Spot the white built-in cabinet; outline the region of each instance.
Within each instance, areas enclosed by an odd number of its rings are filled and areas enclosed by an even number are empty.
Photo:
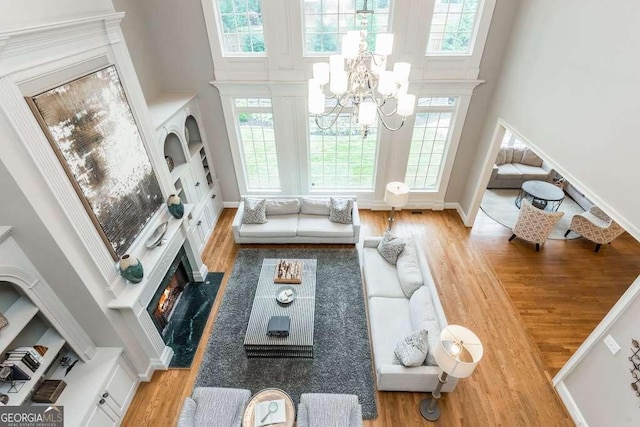
[[[168,170],[171,163],[173,168],[169,172],[175,191],[184,203],[194,206],[188,215],[188,228],[197,252],[202,253],[223,208],[218,179],[213,168],[208,144],[204,133],[198,106],[194,95],[179,93],[177,94],[166,94],[148,103],[151,120],[156,130],[157,143],[163,148]]]
[[[67,384],[55,404],[64,407],[64,425],[69,427],[84,426],[114,426],[119,425],[135,393],[139,380],[137,374],[125,356],[122,348],[96,347],[65,307],[13,238],[11,227],[0,227],[0,310],[8,320],[8,325],[0,331],[0,362],[6,358],[6,353],[18,347],[40,345],[46,346],[47,350],[42,357],[41,364],[35,372],[28,372],[32,379],[16,381],[17,392],[10,391],[10,382],[0,383],[0,391],[9,397],[8,405],[50,405],[45,403],[33,403],[30,397],[44,379],[62,380]],[[70,371],[60,363],[63,355],[78,361]]]

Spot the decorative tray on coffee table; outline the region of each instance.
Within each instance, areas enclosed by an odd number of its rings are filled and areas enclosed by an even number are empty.
[[[274,283],[283,284],[298,284],[302,283],[303,261],[299,260],[295,260],[281,259],[276,265]]]
[[[276,294],[276,298],[277,302],[281,305],[287,305],[293,302],[296,296],[296,292],[294,288],[289,286],[286,286],[279,288]]]

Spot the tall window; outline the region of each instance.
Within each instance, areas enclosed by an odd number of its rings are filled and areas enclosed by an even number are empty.
[[[311,55],[316,54],[341,52],[341,37],[351,30],[360,30],[360,21],[355,12],[363,7],[364,0],[304,0],[304,19],[305,53]],[[369,0],[367,8],[375,12],[369,15],[368,42],[370,50],[375,50],[375,34],[387,32],[391,0]]]
[[[265,48],[261,8],[261,0],[218,0],[220,24],[223,41],[223,50],[225,54],[264,54]]]
[[[426,54],[431,55],[466,54],[470,53],[471,46],[475,31],[475,24],[480,0],[436,0],[434,10],[431,26]]]
[[[447,149],[450,141],[450,130],[455,111],[456,97],[444,97],[442,98],[419,98],[410,149],[405,181],[410,188],[416,190],[437,190]]]
[[[341,114],[338,118],[336,124],[328,130],[321,130],[316,124],[314,119],[310,117],[309,128],[309,141],[310,145],[309,154],[309,164],[310,184],[312,189],[323,189],[368,190],[373,189],[376,161],[377,143],[378,139],[377,126],[371,126],[367,137],[363,139],[361,135],[359,126],[352,123],[350,114]]]
[[[248,190],[257,190],[261,189],[274,190],[280,189],[276,145],[271,104],[271,99],[265,98],[235,99],[235,116],[238,124],[243,161],[244,173]]]
[[[512,147],[522,147],[526,146],[526,144],[516,137],[512,132],[507,129],[506,131],[505,129],[505,134],[502,141],[501,146]]]

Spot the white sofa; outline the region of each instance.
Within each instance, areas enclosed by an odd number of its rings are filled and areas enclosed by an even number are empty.
[[[267,199],[267,206],[266,210],[267,222],[263,224],[243,224],[244,206],[244,196],[239,206],[232,225],[233,234],[236,243],[248,243],[283,244],[291,243],[332,244],[356,244],[359,240],[361,226],[356,197],[350,196],[353,201],[352,224],[342,224],[329,221],[329,197],[291,196],[251,196],[248,198]],[[297,200],[297,206],[290,203]]]
[[[370,328],[378,390],[395,391],[428,392],[434,391],[438,383],[438,376],[441,371],[434,361],[432,354],[427,357],[426,363],[431,359],[432,366],[426,365],[407,367],[393,363],[396,344],[401,338],[418,329],[426,328],[429,332],[429,352],[439,340],[441,329],[448,325],[428,263],[417,239],[412,239],[416,247],[419,266],[423,281],[423,286],[429,290],[421,295],[429,295],[421,304],[417,313],[410,306],[410,299],[405,296],[399,282],[396,267],[385,261],[376,250],[382,237],[364,238],[363,255],[363,270],[367,293]],[[458,381],[451,376],[441,390],[447,392],[453,391]]]

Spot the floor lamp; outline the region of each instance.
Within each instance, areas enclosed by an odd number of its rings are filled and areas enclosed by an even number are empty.
[[[404,207],[408,203],[409,193],[409,188],[404,182],[389,182],[386,186],[384,199],[385,203],[391,206],[391,211],[388,220],[388,226],[387,230],[391,230],[394,220],[395,209]]]
[[[435,421],[439,419],[440,415],[440,409],[437,403],[441,396],[441,390],[449,375],[458,378],[466,378],[472,374],[476,366],[483,356],[483,347],[479,339],[473,332],[466,328],[458,325],[448,325],[441,333],[439,342],[434,351],[435,359],[442,371],[438,379],[439,381],[436,388],[432,393],[432,398],[422,400],[420,407],[420,411],[423,417],[430,421]]]

